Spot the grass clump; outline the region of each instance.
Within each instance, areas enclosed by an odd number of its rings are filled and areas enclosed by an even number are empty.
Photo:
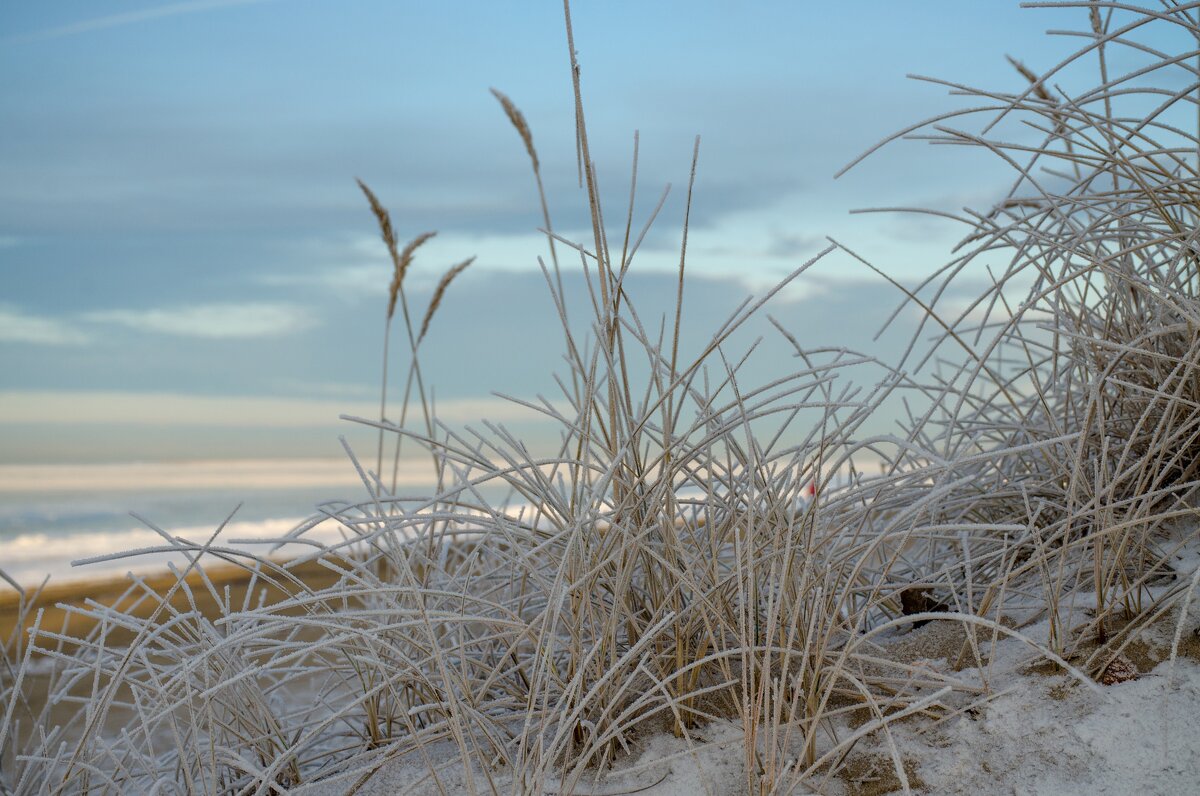
[[[1200,301],[1197,267],[1197,151],[1195,86],[1177,87],[1176,72],[1194,79],[1194,53],[1162,53],[1136,40],[1147,26],[1173,26],[1195,38],[1194,10],[1183,6],[1141,10],[1106,2],[1079,2],[1090,23],[1081,47],[1050,72],[1039,76],[1016,64],[1030,85],[1021,92],[1007,94],[948,84],[983,104],[909,131],[937,143],[980,148],[1010,163],[1018,174],[1008,195],[988,212],[969,215],[961,255],[911,293],[944,294],[952,282],[998,259],[1006,265],[990,273],[991,285],[955,315],[943,317],[930,307],[929,318],[944,330],[934,347],[958,349],[969,363],[945,382],[935,414],[912,425],[908,434],[924,451],[896,469],[933,476],[921,487],[932,493],[948,488],[929,521],[1003,523],[976,546],[975,576],[991,585],[978,591],[980,607],[997,610],[1003,590],[1017,597],[1019,584],[1040,583],[1059,645],[1064,643],[1060,614],[1083,593],[1093,603],[1092,634],[1103,643],[1114,620],[1147,614],[1155,587],[1172,578],[1171,551],[1159,547],[1160,533],[1175,520],[1193,516],[1200,420],[1196,375]],[[1054,84],[1055,77],[1089,59],[1096,63],[1102,84],[1071,94]],[[1117,76],[1108,68],[1114,48],[1134,53],[1146,63]],[[948,586],[962,593],[968,576],[963,562],[950,570]],[[973,129],[954,126],[982,118]]]
[[[581,174],[590,212],[591,239],[571,242],[553,232],[531,128],[510,98],[494,92],[531,159],[552,259],[541,267],[561,324],[567,367],[557,396],[521,402],[559,428],[557,448],[539,456],[499,424],[456,430],[437,421],[417,360],[436,306],[469,260],[445,273],[420,324],[410,315],[403,279],[426,232],[401,249],[387,209],[360,181],[394,267],[385,326],[380,418],[355,418],[380,430],[373,472],[358,464],[367,498],[333,505],[278,543],[313,547],[288,563],[160,534],[188,563],[166,596],[135,581],[129,594],[152,607],[146,614],[87,605],[94,628],[79,639],[36,624],[30,642],[8,639],[0,675],[0,793],[279,793],[324,785],[353,791],[395,764],[416,772],[406,787],[444,793],[588,793],[650,733],[669,731],[696,753],[712,746],[706,731],[724,720],[739,725],[744,792],[764,794],[827,788],[837,779],[865,793],[921,787],[890,731],[895,721],[960,714],[981,689],[875,644],[894,629],[951,618],[957,668],[987,671],[986,644],[1013,635],[1091,686],[1130,645],[1133,629],[1173,616],[1182,628],[1195,583],[1173,582],[1166,530],[1192,516],[1200,446],[1197,141],[1180,123],[1193,90],[1152,87],[1147,80],[1194,57],[1139,48],[1151,64],[1126,76],[1110,76],[1108,55],[1150,22],[1200,33],[1188,7],[1136,11],[1112,2],[1077,3],[1089,23],[1083,47],[1054,71],[1040,75],[1018,64],[1027,87],[1012,94],[956,86],[984,104],[906,132],[999,154],[1018,171],[1013,191],[989,211],[966,215],[961,255],[904,296],[938,332],[931,346],[890,364],[846,349],[809,349],[789,335],[801,369],[761,385],[742,378],[755,346],[737,350],[733,336],[786,285],[838,247],[834,243],[757,299],[748,297],[690,356],[680,335],[692,182],[681,227],[675,307],[658,319],[642,315],[626,278],[662,202],[635,228],[637,138],[628,207],[615,229],[607,221],[591,156],[568,7],[566,15]],[[440,478],[434,497],[403,497],[382,478],[387,435],[426,449]],[[411,356],[399,421],[389,421],[386,372],[391,322],[399,307]],[[214,557],[291,596],[271,603],[234,599],[203,573]],[[38,660],[51,661],[43,702],[78,704],[78,722],[55,726],[31,702],[26,678]],[[1007,262],[967,307],[949,315],[938,304],[952,284],[1000,257]],[[560,250],[585,277],[589,315],[582,331],[561,277]],[[1099,86],[1071,94],[1053,85],[1058,69],[1095,57]],[[870,436],[863,426],[900,398],[912,409],[897,435]],[[307,538],[319,520],[333,518],[345,532],[338,545]],[[1021,629],[1044,616],[1051,620],[1050,646],[1039,647]],[[315,562],[337,582],[313,588],[296,571]],[[1068,633],[1077,601],[1092,611],[1083,633]],[[417,430],[405,423],[414,388],[424,416]],[[857,469],[865,454],[885,457],[878,476]],[[854,749],[870,736],[887,754],[863,758]],[[984,113],[978,131],[950,125]],[[216,612],[199,610],[195,591],[216,602]],[[650,764],[625,776],[664,777]],[[1023,137],[992,135],[1017,124]],[[110,644],[118,627],[134,640]]]

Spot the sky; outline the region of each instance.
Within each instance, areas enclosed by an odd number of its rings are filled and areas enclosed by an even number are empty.
[[[551,2],[408,2],[377,0],[60,0],[0,4],[0,411],[0,464],[339,456],[340,415],[377,413],[382,333],[391,267],[355,177],[366,181],[390,210],[400,238],[439,231],[419,253],[407,283],[420,307],[445,268],[470,256],[478,259],[451,287],[423,346],[423,368],[446,421],[469,424],[485,417],[520,424],[524,416],[492,394],[552,396],[564,346],[536,259],[547,252],[528,158],[488,87],[504,90],[525,113],[537,144],[556,231],[586,241],[586,215],[575,164],[573,104],[561,5]],[[1003,58],[1009,53],[1040,72],[1080,45],[1044,30],[1087,27],[1080,10],[1021,9],[1009,0],[864,0],[848,3],[578,1],[572,9],[590,139],[610,220],[625,215],[634,131],[640,140],[636,219],[643,220],[668,182],[672,191],[638,259],[633,283],[649,307],[669,306],[693,140],[701,137],[689,240],[686,339],[695,346],[746,294],[759,292],[820,250],[831,235],[903,282],[911,284],[947,260],[963,230],[925,217],[849,213],[879,206],[985,207],[1009,186],[1010,173],[993,159],[910,141],[889,146],[837,180],[834,173],[876,142],[907,125],[962,104],[943,87],[905,77],[913,73],[1015,91],[1025,83]],[[772,306],[772,313],[805,344],[846,344],[895,355],[899,337],[871,338],[899,294],[845,256],[822,261]],[[766,381],[791,361],[776,339],[754,371]],[[578,296],[580,277],[573,270],[565,278]]]

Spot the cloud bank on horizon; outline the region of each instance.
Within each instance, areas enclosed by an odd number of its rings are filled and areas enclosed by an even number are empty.
[[[431,332],[425,357],[440,400],[483,407],[491,390],[526,396],[552,390],[560,353],[537,259],[546,249],[525,153],[487,88],[507,91],[529,118],[541,157],[556,228],[570,238],[586,229],[583,198],[576,184],[571,96],[560,10],[552,6],[474,2],[469,7],[360,0],[335,6],[303,0],[207,0],[95,4],[67,1],[0,6],[0,70],[10,77],[0,102],[0,393],[0,460],[204,455],[264,455],[324,452],[329,423],[301,412],[313,434],[304,444],[235,431],[237,400],[274,401],[279,417],[295,417],[297,401],[364,402],[375,396],[383,308],[390,267],[353,177],[366,179],[392,211],[402,238],[430,228],[442,231],[419,255],[413,286],[426,294],[444,267],[474,253],[480,260],[454,287]],[[623,216],[633,131],[641,130],[638,219],[648,214],[666,183],[676,183],[637,264],[651,306],[671,292],[655,275],[675,268],[692,136],[702,135],[688,266],[698,276],[687,318],[696,341],[717,324],[739,296],[787,273],[835,236],[908,282],[942,264],[959,230],[925,218],[847,214],[856,206],[984,206],[1008,186],[1007,168],[973,161],[968,182],[943,151],[912,143],[886,150],[837,182],[832,174],[887,133],[948,107],[944,89],[904,79],[907,71],[1020,89],[1023,80],[1003,61],[1007,52],[1042,70],[1073,46],[1041,35],[1046,28],[1081,28],[1087,21],[1063,10],[1019,11],[1016,3],[876,2],[813,7],[780,1],[738,9],[723,3],[579,3],[573,8],[590,127],[612,218]],[[774,311],[799,339],[880,347],[871,335],[899,297],[846,258],[832,258]],[[153,417],[170,427],[162,395],[178,396],[178,428],[129,442],[130,429]],[[123,396],[104,410],[29,414],[32,400],[50,407],[80,406],[100,394]],[[767,378],[787,349],[767,349],[757,374]]]

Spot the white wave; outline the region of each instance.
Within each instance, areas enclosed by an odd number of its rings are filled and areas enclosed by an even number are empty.
[[[162,572],[170,561],[179,566],[186,565],[186,557],[180,552],[144,552],[169,545],[168,541],[149,527],[135,527],[114,531],[58,534],[31,532],[0,540],[0,568],[21,585],[36,585],[48,574],[54,582],[119,576],[127,572]],[[270,553],[272,544],[289,536],[307,517],[284,517],[259,520],[241,520],[228,523],[214,542],[217,546],[261,554]],[[375,531],[378,527],[369,515],[358,520],[347,514],[344,524],[329,518],[304,531],[303,540],[324,545],[336,545],[348,537]],[[679,492],[677,524],[702,523],[704,514],[703,493],[695,488]],[[514,503],[503,508],[502,513],[519,522],[529,523],[542,532],[555,530],[555,524],[525,503]],[[184,527],[163,527],[170,536],[197,545],[207,543],[217,529],[215,525],[193,525]],[[468,512],[446,529],[458,536],[475,533],[490,523],[475,524]],[[596,526],[603,531],[609,527],[610,506],[601,505],[595,518]],[[288,544],[288,553],[303,556],[313,551],[306,543]],[[184,468],[193,473],[218,464],[191,462]],[[805,495],[794,498],[793,509],[802,510],[810,498]],[[418,533],[418,525],[401,524],[392,528],[404,528],[406,533]],[[80,566],[73,566],[72,562],[90,562]],[[242,472],[253,472],[248,465]],[[835,484],[845,480],[837,476]]]
[[[129,571],[152,572],[165,570],[169,561],[181,566],[187,562],[180,553],[141,554],[82,566],[72,566],[72,562],[107,556],[125,551],[133,551],[166,546],[166,540],[150,528],[140,527],[111,532],[52,535],[41,533],[29,533],[0,541],[0,567],[20,585],[37,585],[49,574],[52,582],[119,576]],[[302,522],[304,518],[274,518],[260,521],[229,522],[215,543],[225,547],[235,547],[260,553],[264,551],[261,545],[245,546],[228,544],[223,540],[238,538],[281,538]],[[209,541],[216,529],[213,525],[163,529],[173,536],[199,544]],[[337,529],[329,522],[330,527],[317,529],[312,536],[325,542],[337,539]]]

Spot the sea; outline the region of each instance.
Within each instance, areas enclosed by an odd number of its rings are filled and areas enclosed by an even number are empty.
[[[133,572],[162,571],[168,562],[187,563],[180,554],[121,556],[126,552],[164,546],[162,533],[203,544],[225,523],[217,544],[236,539],[278,539],[307,519],[318,514],[318,506],[330,503],[357,503],[369,500],[369,493],[350,460],[301,459],[265,460],[146,462],[103,464],[0,464],[0,570],[6,575],[0,588],[37,586],[48,576],[52,582],[106,578]],[[432,491],[431,464],[425,460],[401,463],[399,492],[418,498]],[[269,544],[241,546],[263,553]]]
[[[374,502],[354,462],[348,459],[262,459],[84,464],[0,464],[0,589],[37,587],[48,577],[52,583],[115,578],[130,572],[145,573],[162,572],[171,564],[187,566],[184,554],[153,551],[168,545],[168,537],[204,545],[215,537],[214,545],[260,554],[280,554],[273,544],[303,523],[328,514],[321,510],[362,503],[370,513]],[[436,492],[432,464],[428,458],[402,459],[396,473],[396,496],[417,506]],[[328,519],[305,533],[305,538],[330,545],[348,537],[346,527]],[[518,515],[524,503],[485,485],[481,494],[494,505]],[[310,552],[313,547],[293,544],[281,553],[298,555]],[[386,483],[391,486],[392,467],[385,463]],[[839,474],[834,485],[846,482]]]

